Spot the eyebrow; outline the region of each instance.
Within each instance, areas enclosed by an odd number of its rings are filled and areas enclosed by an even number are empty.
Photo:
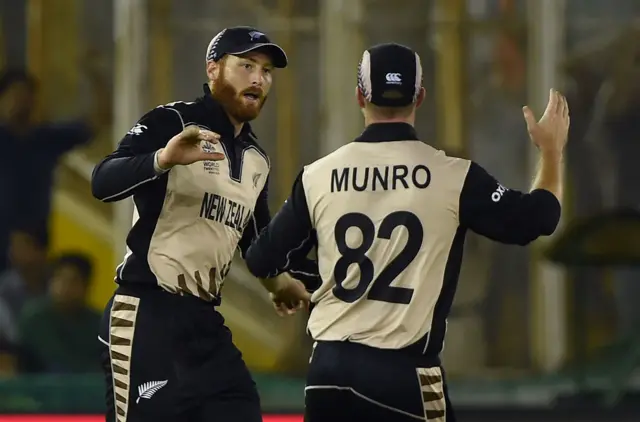
[[[270,62],[263,64],[258,61],[252,57],[246,56],[238,56],[241,58],[245,60],[247,60],[266,68],[274,68],[274,65]]]

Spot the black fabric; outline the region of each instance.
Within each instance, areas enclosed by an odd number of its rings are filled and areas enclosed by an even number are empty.
[[[128,416],[127,420],[139,422],[209,421],[232,422],[238,421],[261,422],[260,402],[256,387],[238,349],[233,344],[230,330],[224,326],[224,319],[211,304],[189,295],[179,296],[140,285],[119,287],[115,294],[138,297],[140,301],[136,320],[131,361]],[[107,390],[107,422],[115,422],[114,392],[112,383],[113,377],[108,347],[105,345],[102,358]],[[138,387],[144,383],[167,380],[167,384],[156,392],[150,399],[139,399]],[[105,310],[100,335],[101,340],[109,341],[109,325],[112,300]]]
[[[305,390],[305,422],[347,422],[356,421],[379,422],[412,422],[425,415],[424,399],[418,379],[417,368],[433,367],[426,361],[420,364],[411,356],[406,357],[401,351],[374,349],[358,344],[342,342],[318,342],[314,350],[307,378],[307,386]],[[455,418],[449,399],[445,381],[443,385],[447,422],[455,422]]]
[[[294,183],[292,193],[270,223],[261,232],[248,249],[244,256],[247,267],[252,274],[259,278],[267,278],[274,277],[284,272],[288,272],[294,277],[302,281],[309,291],[313,291],[321,285],[321,281],[317,267],[317,263],[306,258],[313,248],[317,247],[317,238],[310,219],[302,178],[303,172],[300,172]]]
[[[371,103],[380,106],[407,106],[415,101],[419,90],[422,86],[421,64],[415,52],[406,46],[394,43],[387,43],[377,45],[367,49],[359,66],[358,83],[361,90],[369,99]],[[370,61],[367,66],[364,60]],[[368,54],[368,58],[364,57]]]
[[[387,142],[413,140],[419,140],[417,133],[414,127],[407,123],[398,122],[396,123],[376,123],[368,125],[361,134],[355,140],[355,142]]]
[[[246,53],[250,51],[261,50],[271,57],[274,66],[278,68],[286,68],[288,60],[285,51],[278,45],[272,42],[268,36],[263,32],[252,27],[244,26],[225,28],[212,41],[209,46],[206,57],[207,61],[218,61],[228,54],[235,55]]]
[[[460,197],[459,213],[461,225],[495,241],[508,244],[527,245],[541,236],[548,236],[554,233],[561,216],[561,206],[558,200],[551,192],[540,189],[527,193],[509,189],[502,185],[492,176],[476,163],[472,162],[468,171]]]
[[[139,309],[136,319],[133,347],[130,365],[129,394],[126,398],[128,402],[127,420],[145,422],[149,421],[170,422],[174,420],[171,413],[173,408],[172,400],[175,396],[176,380],[172,358],[172,345],[167,341],[166,330],[169,320],[168,313],[159,304],[169,295],[158,291],[135,296],[141,297]],[[116,422],[121,418],[116,418],[117,411],[114,392],[112,365],[109,347],[103,344],[103,350],[101,354],[101,360],[106,386],[106,422]],[[138,399],[138,386],[148,382],[164,381],[168,383],[155,393],[151,399]],[[113,297],[106,306],[103,316],[100,329],[100,339],[106,342],[110,341],[109,329],[110,323],[110,315],[113,302]]]

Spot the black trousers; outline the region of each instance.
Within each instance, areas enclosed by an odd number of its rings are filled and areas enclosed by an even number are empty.
[[[262,421],[259,399],[255,385],[238,349],[233,345],[230,331],[224,324],[224,319],[214,306],[195,297],[175,295],[150,287],[120,286],[106,308],[103,317],[99,339],[104,345],[102,360],[107,390],[107,422],[258,422]]]
[[[430,360],[419,356],[415,357],[396,351],[376,349],[354,343],[340,342],[318,342],[313,352],[305,390],[305,422],[413,422],[418,421],[455,422],[455,417],[449,401],[444,374],[437,359]]]

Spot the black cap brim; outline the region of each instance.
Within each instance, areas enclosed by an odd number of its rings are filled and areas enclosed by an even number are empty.
[[[255,43],[242,46],[238,48],[234,51],[227,52],[227,54],[236,55],[241,55],[253,51],[260,50],[264,51],[267,55],[271,57],[272,61],[274,67],[279,68],[284,68],[287,66],[288,62],[287,56],[284,50],[278,45],[274,43]]]

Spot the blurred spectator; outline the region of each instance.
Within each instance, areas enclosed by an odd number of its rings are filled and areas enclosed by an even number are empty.
[[[4,150],[0,158],[0,234],[0,271],[5,270],[7,263],[7,251],[10,232],[16,227],[48,220],[49,215],[54,172],[60,156],[77,146],[90,140],[91,132],[89,125],[83,121],[63,123],[35,122],[38,88],[36,80],[24,70],[8,70],[0,74],[0,144]]]
[[[99,353],[99,344],[95,338],[100,319],[100,314],[87,306],[85,302],[92,275],[93,268],[89,258],[82,254],[66,254],[55,260],[53,274],[49,287],[49,297],[31,302],[25,308],[20,318],[19,325],[21,350],[27,358],[26,370],[53,373],[76,373],[97,372],[99,369],[97,357]]]
[[[28,300],[39,298],[46,294],[47,270],[46,262],[48,237],[44,224],[38,229],[26,229],[12,232],[10,242],[10,257],[11,269],[4,272],[0,277],[0,309],[6,308],[7,319],[16,321],[21,312],[24,305]]]

